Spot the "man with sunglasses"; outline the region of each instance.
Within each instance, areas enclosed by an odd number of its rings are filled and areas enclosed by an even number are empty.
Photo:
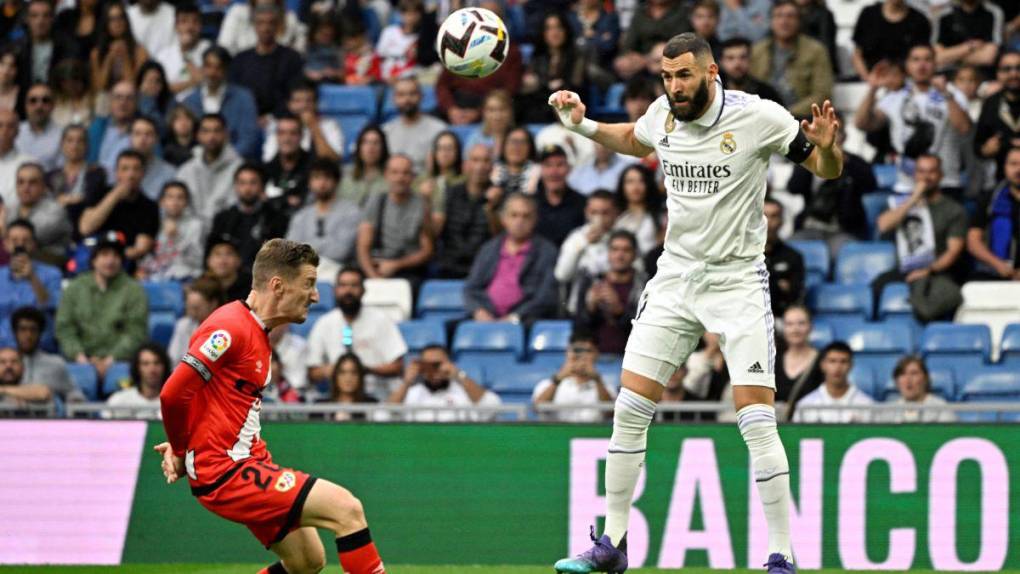
[[[16,142],[17,149],[34,157],[48,171],[56,168],[59,155],[62,130],[52,119],[52,114],[54,107],[52,93],[50,87],[44,84],[34,84],[29,90],[25,98],[27,119],[21,123]]]
[[[977,121],[974,138],[974,150],[980,157],[996,160],[996,179],[1001,181],[1005,177],[1004,168],[1006,156],[1011,148],[1020,145],[1020,51],[1005,51],[998,58],[996,79],[1003,88],[997,93],[987,98],[982,105],[981,112]]]
[[[579,330],[572,333],[564,362],[558,372],[551,377],[538,383],[532,394],[532,400],[535,405],[546,403],[577,406],[610,401],[615,397],[614,392],[607,388],[595,366],[598,354],[593,335]],[[597,409],[576,408],[571,410],[562,410],[551,414],[550,419],[562,422],[600,422],[607,417]]]
[[[499,397],[481,386],[451,360],[445,348],[440,345],[429,345],[422,350],[420,358],[412,360],[406,371],[403,384],[391,394],[387,402],[394,404],[412,405],[426,407],[451,407],[451,410],[424,410],[414,413],[408,413],[405,419],[420,422],[449,422],[470,420],[475,421],[492,419],[484,413],[472,413],[468,411],[473,405],[486,406],[497,406],[501,404]]]

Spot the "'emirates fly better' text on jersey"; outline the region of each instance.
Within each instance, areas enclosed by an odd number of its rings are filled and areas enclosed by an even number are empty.
[[[716,83],[716,96],[706,112],[695,121],[685,122],[674,119],[666,95],[660,96],[635,124],[634,133],[638,141],[656,150],[665,176],[668,216],[665,251],[683,262],[716,264],[743,260],[752,261],[762,257],[766,236],[766,225],[763,207],[769,158],[774,152],[784,156],[799,130],[799,124],[787,110],[775,103],[744,92],[725,90]]]
[[[269,456],[260,435],[261,390],[271,379],[271,347],[264,324],[242,301],[236,301],[218,308],[198,328],[193,335],[183,362],[195,369],[206,382],[191,402],[188,418],[188,440],[185,458],[186,471],[193,487],[209,485],[239,462],[246,459],[262,460]]]

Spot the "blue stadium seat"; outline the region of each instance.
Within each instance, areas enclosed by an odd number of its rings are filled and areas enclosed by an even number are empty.
[[[882,355],[860,355],[854,357],[854,367],[868,368],[873,374],[877,387],[884,387],[886,383],[892,376],[894,368],[900,357],[888,354]]]
[[[880,189],[885,190],[892,190],[897,178],[897,169],[895,165],[891,164],[876,164],[872,166],[874,175]]]
[[[867,193],[862,196],[862,205],[865,213],[869,236],[877,239],[878,235],[877,226],[877,220],[880,214],[888,208],[888,199],[891,194],[884,192],[877,192],[875,193]]]
[[[436,91],[434,86],[421,85],[421,101],[419,109],[424,113],[431,114],[435,112],[438,106]],[[384,93],[381,111],[381,121],[386,121],[394,117],[398,114],[394,98],[394,90],[387,87]]]
[[[370,116],[358,115],[333,115],[325,114],[336,120],[339,124],[343,135],[344,143],[344,161],[352,161],[354,156],[358,138],[360,134],[368,125],[372,124],[372,120]]]
[[[836,257],[835,274],[834,279],[837,284],[870,284],[873,279],[882,273],[894,268],[896,264],[895,246],[888,242],[848,242],[841,249]]]
[[[557,373],[541,365],[514,364],[493,374],[490,378],[490,389],[502,397],[506,394],[517,394],[530,396],[537,384],[541,381]]]
[[[1006,326],[1002,336],[1000,350],[1000,362],[1004,365],[1008,365],[1015,368],[1020,368],[1020,324],[1013,323]]]
[[[536,123],[530,123],[525,125],[526,128],[532,137],[532,138],[536,138],[541,130],[548,126],[548,124]]]
[[[466,150],[466,146],[468,139],[481,125],[479,122],[474,124],[454,125],[448,126],[449,131],[453,132],[458,138],[462,146],[462,150]]]
[[[178,317],[175,313],[166,311],[154,311],[149,314],[148,324],[149,328],[149,338],[166,348],[170,341]]]
[[[454,335],[452,350],[458,362],[465,358],[474,359],[484,365],[488,374],[492,375],[512,367],[512,365],[522,358],[524,349],[524,334],[521,326],[509,323],[489,323],[470,321],[459,323]]]
[[[926,357],[933,355],[964,358],[969,357],[977,357],[983,362],[988,362],[991,346],[991,338],[990,331],[987,325],[968,324],[959,324],[944,322],[935,322],[927,325],[922,334],[921,351]]]
[[[897,356],[912,352],[914,348],[913,334],[908,326],[895,323],[888,324],[882,323],[869,323],[864,325],[854,326],[848,326],[846,331],[837,330],[837,336],[846,342],[856,354],[889,354]]]
[[[875,400],[881,400],[881,386],[876,384],[876,378],[875,373],[870,366],[855,363],[852,368],[849,374],[849,379],[852,384]]]
[[[290,332],[301,337],[306,338],[308,337],[310,332],[317,320],[323,316],[328,311],[310,308],[306,320],[302,323],[290,325]]]
[[[1020,402],[1020,372],[1011,369],[993,368],[986,368],[973,371],[965,382],[960,397],[961,401],[974,403],[989,402]],[[999,414],[992,411],[990,412],[960,413],[959,417],[961,421],[972,422],[991,422],[1004,421],[1015,422],[1020,420],[1020,413]]]
[[[107,371],[102,386],[103,397],[107,397],[113,393],[131,384],[130,363],[122,361],[117,361],[112,364]]]
[[[920,340],[923,327],[912,315],[895,315],[889,315],[878,322],[885,325],[901,325],[909,329],[911,335],[911,339],[915,347]]]
[[[957,388],[955,374],[952,369],[942,368],[937,369],[929,369],[930,381],[930,391],[948,401],[952,401],[956,400],[957,394]],[[895,380],[891,372],[885,384],[884,392],[885,390],[884,400],[888,401],[893,400],[899,396]]]
[[[880,299],[878,312],[877,314],[879,318],[884,318],[890,315],[902,315],[913,316],[913,310],[909,300],[909,287],[906,283],[900,282],[888,283],[883,289]]]
[[[412,320],[399,323],[398,327],[402,336],[410,351],[414,353],[420,353],[426,346],[433,345],[447,346],[446,331],[442,322],[430,320]]]
[[[330,116],[365,116],[373,120],[377,115],[377,94],[375,88],[368,86],[352,86],[332,84],[324,84],[319,86],[318,97],[318,105],[320,113]],[[345,130],[345,139],[347,134]]]
[[[416,308],[418,317],[424,319],[436,319],[445,320],[460,319],[466,315],[463,299],[464,280],[428,280],[423,283],[419,292]]]
[[[318,281],[316,285],[319,297],[319,301],[314,304],[310,307],[310,310],[316,310],[327,311],[335,308],[334,286],[332,282],[326,281]]]
[[[826,316],[837,315],[858,317],[862,319],[870,319],[872,315],[872,309],[873,301],[870,288],[865,285],[850,285],[822,284],[809,293],[809,298],[812,302],[811,306],[819,316]]]
[[[84,394],[89,401],[97,401],[99,398],[98,379],[97,374],[94,368],[91,364],[83,364],[75,362],[69,362],[67,366],[70,377],[75,384]]]
[[[796,240],[788,242],[788,245],[798,251],[803,256],[806,273],[806,282],[811,286],[823,283],[828,279],[830,271],[830,259],[828,247],[825,241],[818,240]]]
[[[149,311],[171,312],[177,315],[183,314],[184,304],[184,295],[182,286],[179,282],[173,281],[143,281],[142,285],[147,295]]]
[[[592,114],[599,117],[625,115],[626,111],[623,106],[622,97],[626,86],[622,81],[611,85],[607,90],[601,99],[601,103],[594,108]]]
[[[535,49],[534,45],[530,43],[519,44],[519,49],[521,53],[523,64],[527,65],[530,61]]]
[[[465,371],[470,378],[478,384],[488,388],[491,384],[491,380],[485,366],[485,361],[468,356],[461,358],[456,361],[456,366]]]
[[[554,357],[558,362],[562,362],[565,352],[569,345],[569,341],[572,331],[572,325],[570,321],[562,320],[554,321],[536,321],[530,331],[528,348],[533,358],[543,357]]]
[[[820,349],[831,343],[835,338],[835,331],[831,323],[825,318],[816,317],[812,322],[812,329],[809,335],[810,344],[815,348]]]

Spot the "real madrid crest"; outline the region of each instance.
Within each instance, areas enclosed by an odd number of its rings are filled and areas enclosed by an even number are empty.
[[[737,145],[732,133],[730,132],[725,132],[723,135],[722,140],[720,144],[720,149],[723,153],[727,154],[731,154],[735,152],[737,148]]]
[[[676,121],[672,111],[670,111],[667,116],[665,123],[665,129],[666,133],[671,133],[675,129]]]

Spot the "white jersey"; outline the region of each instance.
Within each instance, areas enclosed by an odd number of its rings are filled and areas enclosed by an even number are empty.
[[[700,118],[690,122],[675,121],[665,94],[659,97],[635,124],[634,132],[637,140],[656,150],[664,173],[668,200],[668,224],[664,251],[684,263],[717,263],[758,260],[762,257],[766,236],[766,225],[763,208],[769,159],[774,152],[786,156],[790,144],[798,134],[799,124],[788,111],[776,103],[739,91],[725,90],[717,82],[715,99]]]

